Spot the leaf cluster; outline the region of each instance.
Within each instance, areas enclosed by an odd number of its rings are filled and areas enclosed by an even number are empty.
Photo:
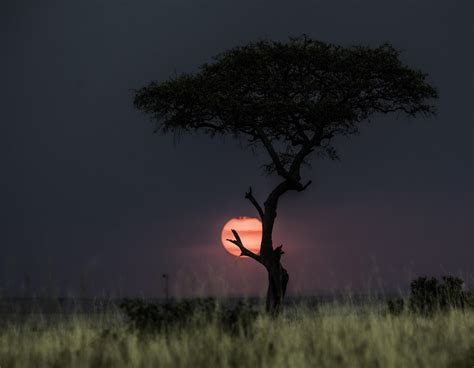
[[[461,278],[452,276],[444,276],[441,283],[436,278],[420,277],[413,280],[410,285],[410,295],[408,301],[408,307],[412,312],[421,314],[426,316],[430,316],[439,311],[446,311],[450,309],[455,309],[474,308],[474,300],[472,292],[464,290],[464,282]],[[403,299],[400,298],[396,299],[392,299],[388,301],[388,309],[391,314],[398,315],[404,311],[405,307],[405,303]]]
[[[264,40],[233,48],[218,55],[209,63],[202,65],[196,73],[178,75],[166,81],[151,83],[136,91],[134,103],[137,108],[150,115],[155,122],[157,131],[167,133],[200,132],[211,135],[229,135],[246,140],[250,145],[261,144],[269,151],[272,160],[268,167],[269,171],[275,170],[283,177],[300,154],[299,166],[305,162],[311,151],[337,160],[337,151],[331,143],[333,137],[358,133],[362,122],[377,113],[401,112],[411,116],[434,113],[433,99],[437,98],[437,92],[427,81],[427,74],[407,66],[400,60],[400,52],[387,43],[377,47],[358,46],[344,47],[315,40],[304,35],[285,42]]]

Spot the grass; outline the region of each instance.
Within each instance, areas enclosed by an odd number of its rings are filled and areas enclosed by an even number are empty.
[[[384,309],[368,305],[364,307],[328,304],[313,311],[300,306],[290,310],[276,320],[263,315],[259,316],[249,329],[231,333],[216,321],[204,324],[191,322],[183,328],[172,328],[163,333],[143,334],[131,330],[119,312],[110,312],[97,317],[78,314],[48,319],[41,315],[31,315],[27,320],[3,323],[0,332],[0,367],[228,367],[381,367],[385,368],[414,367],[472,367],[474,363],[474,310],[464,311],[454,310],[428,318],[406,312],[399,316],[391,316]]]

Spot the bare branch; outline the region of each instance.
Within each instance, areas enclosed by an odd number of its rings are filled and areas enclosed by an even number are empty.
[[[281,245],[277,247],[274,249],[274,253],[278,260],[279,262],[280,260],[282,255],[286,253],[282,250],[283,244],[281,244]]]
[[[235,240],[229,239],[225,239],[228,241],[236,245],[241,251],[241,255],[239,256],[247,256],[253,259],[262,264],[264,264],[260,256],[247,249],[243,244],[236,230],[233,229],[231,230],[235,238]]]
[[[255,198],[252,193],[252,189],[253,188],[249,187],[249,191],[246,193],[245,194],[245,198],[250,200],[250,201],[254,206],[257,210],[263,222],[264,216],[264,212],[262,208]]]
[[[297,189],[298,192],[302,192],[302,191],[306,190],[306,189],[312,182],[310,179],[306,184],[299,189]]]

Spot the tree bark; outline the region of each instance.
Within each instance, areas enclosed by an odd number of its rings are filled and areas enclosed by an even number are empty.
[[[270,194],[264,204],[265,208],[262,225],[262,239],[260,256],[262,257],[264,266],[266,267],[268,275],[268,285],[266,301],[266,311],[271,314],[276,315],[281,311],[289,279],[288,273],[281,263],[281,257],[284,253],[281,246],[274,248],[272,236],[274,224],[277,214],[277,207],[280,196],[290,189],[290,183],[285,180],[276,187]]]
[[[236,230],[232,230],[235,239],[226,239],[239,247],[242,256],[247,256],[262,264],[266,268],[268,276],[268,286],[266,300],[266,311],[273,315],[279,314],[282,308],[289,280],[288,273],[281,263],[281,257],[284,253],[282,249],[282,245],[274,248],[272,236],[274,224],[277,214],[277,208],[280,196],[290,190],[302,191],[306,189],[311,182],[303,186],[299,181],[299,175],[296,180],[286,180],[280,183],[269,195],[262,208],[253,196],[251,187],[244,196],[254,205],[258,212],[262,221],[262,238],[260,250],[260,254],[254,253],[246,248]]]
[[[271,268],[267,268],[268,272],[268,287],[266,301],[266,311],[271,314],[275,315],[279,314],[282,308],[289,278],[288,272],[283,267],[279,261],[278,264]]]

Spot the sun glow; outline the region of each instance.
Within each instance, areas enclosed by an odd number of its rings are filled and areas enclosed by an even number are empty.
[[[260,245],[262,237],[262,224],[260,220],[256,218],[242,217],[237,218],[233,218],[226,223],[223,228],[221,234],[221,241],[224,248],[231,254],[235,256],[240,256],[241,252],[239,248],[234,244],[225,239],[234,239],[234,237],[231,230],[233,229],[237,231],[241,239],[244,246],[251,251],[257,254],[260,252]]]

